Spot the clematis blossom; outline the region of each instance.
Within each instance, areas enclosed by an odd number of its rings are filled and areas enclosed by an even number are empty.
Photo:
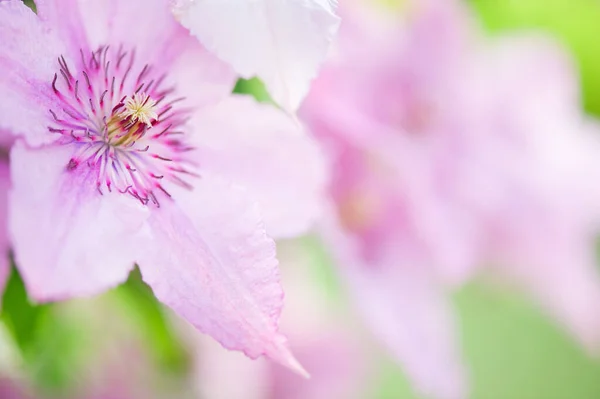
[[[311,80],[316,77],[320,66],[325,58],[338,28],[340,21],[335,12],[338,0],[175,0],[173,11],[183,25],[211,51],[224,61],[228,63],[244,78],[258,77],[262,79],[274,100],[289,112],[295,112],[308,91]]]
[[[9,195],[10,219],[9,224],[15,260],[31,298],[42,302],[96,294],[124,281],[136,263],[158,299],[203,332],[212,336],[228,349],[238,350],[253,358],[265,355],[304,374],[287,347],[286,340],[277,327],[283,299],[273,238],[268,235],[284,236],[302,233],[316,215],[323,178],[319,153],[311,140],[281,112],[243,97],[230,96],[236,77],[232,70],[207,52],[172,16],[166,0],[98,0],[37,0],[37,15],[17,0],[0,1],[0,85],[0,126],[20,137],[11,152],[12,189]],[[300,200],[291,207],[287,199],[296,191]]]
[[[526,35],[484,40],[464,5],[459,2],[413,1],[404,19],[389,19],[355,2],[340,10],[345,21],[335,56],[328,62],[299,113],[321,141],[332,163],[331,206],[320,230],[371,329],[412,380],[416,390],[427,397],[448,399],[468,397],[468,379],[461,361],[456,323],[446,297],[452,290],[481,273],[495,277],[492,281],[519,285],[586,348],[595,351],[600,343],[600,280],[594,263],[594,242],[598,231],[600,196],[598,186],[600,150],[598,123],[582,115],[575,69],[557,44],[540,36]]]

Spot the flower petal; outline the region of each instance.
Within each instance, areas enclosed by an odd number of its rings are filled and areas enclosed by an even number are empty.
[[[509,108],[514,115],[532,118],[537,115],[547,121],[549,114],[554,117],[568,113],[572,115],[579,115],[581,111],[581,94],[578,69],[568,51],[550,37],[542,34],[529,33],[496,38],[479,56],[485,64],[475,66],[489,74],[486,79],[494,79],[492,84],[486,85],[498,100],[511,96],[516,98]]]
[[[41,301],[91,295],[124,281],[135,262],[135,253],[140,250],[136,241],[147,215],[147,208],[127,196],[115,192],[102,195],[95,189],[95,183],[86,181],[86,175],[77,169],[67,170],[71,155],[69,149],[61,146],[49,146],[36,149],[29,149],[21,143],[16,143],[11,153],[11,167],[13,188],[9,196],[9,230],[11,234],[16,263],[22,275],[29,293],[35,299]]]
[[[171,15],[169,11],[168,1],[162,0],[130,0],[125,2],[117,0],[36,0],[38,13],[47,26],[56,31],[62,40],[69,45],[69,54],[79,54],[80,49],[84,51],[96,50],[100,45],[121,45],[128,50],[135,48],[137,55],[144,59],[154,59],[159,57],[149,55],[169,54],[169,48],[179,48],[179,42],[173,40],[176,33],[182,37],[188,36]]]
[[[282,307],[283,293],[279,282],[278,263],[275,255],[275,244],[266,234],[257,209],[246,202],[244,191],[204,174],[196,183],[194,191],[171,190],[175,202],[163,202],[157,212],[153,212],[148,222],[153,234],[139,258],[139,264],[144,280],[152,287],[157,298],[170,307],[200,330],[218,340],[225,348],[243,351],[247,356],[254,358],[263,355],[302,372],[301,368],[286,347],[284,337],[278,333],[278,319]]]
[[[3,290],[10,270],[9,251],[10,246],[7,231],[7,212],[8,208],[7,199],[10,186],[10,176],[8,162],[0,159],[0,294]]]
[[[382,257],[377,263],[362,261],[354,241],[342,231],[333,218],[328,217],[323,222],[321,232],[326,244],[332,249],[341,273],[345,279],[367,324],[376,336],[391,352],[392,357],[401,365],[419,393],[431,398],[442,399],[458,399],[466,396],[466,379],[460,357],[453,319],[444,296],[444,292],[425,265],[420,266],[411,259],[398,256],[394,250]]]
[[[238,73],[246,78],[257,75],[263,80],[274,99],[286,110],[295,111],[308,90],[310,81],[316,76],[319,66],[327,54],[330,44],[339,24],[339,19],[334,13],[334,0],[290,0],[284,1],[262,0],[257,1],[239,0],[205,0],[201,1],[179,0],[174,10],[183,25],[207,47],[223,60],[231,64]]]
[[[481,57],[486,64],[478,68],[485,74],[486,98],[478,102],[486,106],[485,123],[474,131],[470,141],[478,157],[471,164],[470,175],[478,177],[464,187],[470,187],[467,206],[485,223],[491,252],[488,257],[497,266],[495,270],[525,290],[590,352],[598,353],[600,349],[600,275],[595,264],[595,248],[600,219],[600,191],[597,185],[589,183],[600,179],[600,154],[599,125],[581,114],[575,68],[561,48],[547,38],[527,35],[500,39]],[[491,183],[494,190],[474,190],[474,181]]]
[[[64,53],[64,48],[52,31],[46,30],[36,15],[19,0],[0,1],[0,72],[0,116],[0,128],[5,128],[16,134],[24,134],[31,144],[37,144],[55,139],[47,132],[48,109],[52,108],[53,95],[50,83],[56,71],[56,60],[59,55]]]
[[[289,237],[306,232],[320,212],[324,194],[326,179],[325,165],[318,147],[302,129],[283,113],[270,105],[260,104],[248,97],[237,96],[222,102],[214,107],[206,109],[193,121],[201,166],[209,172],[226,178],[245,187],[251,196],[259,202],[269,234],[278,237]]]
[[[42,9],[45,15],[56,13],[54,24],[59,23],[62,18],[70,20],[74,10],[78,10],[72,25],[75,31],[80,24],[85,27],[84,36],[88,38],[90,48],[95,50],[101,46],[122,46],[125,51],[135,50],[136,59],[143,65],[149,63],[155,72],[159,70],[167,73],[167,84],[175,84],[179,95],[185,97],[187,106],[197,106],[218,100],[231,93],[236,81],[236,75],[231,68],[211,54],[174,19],[169,9],[169,2],[164,0],[106,0],[102,1],[70,0],[72,10],[68,10],[62,4],[62,0],[44,0],[45,5]],[[134,20],[135,27],[131,28]],[[75,54],[79,54],[78,47]]]
[[[184,40],[189,44],[178,58],[174,60],[169,71],[168,78],[176,88],[178,95],[185,97],[185,105],[198,109],[215,104],[231,95],[238,78],[233,69],[217,58],[194,39],[189,37]]]
[[[332,303],[325,289],[315,282],[312,251],[294,240],[288,240],[277,247],[282,264],[283,281],[286,288],[286,304],[281,323],[293,336],[294,352],[310,365],[313,372],[309,381],[301,379],[279,365],[258,361],[252,362],[237,353],[225,353],[213,343],[201,337],[193,337],[198,349],[194,352],[198,366],[197,382],[203,398],[245,398],[249,399],[272,398],[313,398],[342,398],[346,399],[363,397],[367,381],[371,381],[370,364],[363,338],[336,305]],[[234,379],[237,384],[229,384]]]
[[[36,0],[35,2],[38,16],[47,29],[53,31],[60,40],[67,45],[68,53],[74,55],[82,51],[88,52],[90,49],[88,37],[86,29],[87,25],[86,21],[81,18],[81,10],[86,4],[93,3],[103,4],[104,1],[59,0]],[[57,58],[60,54],[55,55]]]
[[[272,398],[301,399],[334,398],[357,399],[365,397],[367,382],[371,376],[365,364],[366,360],[358,348],[359,342],[355,337],[351,337],[352,332],[352,326],[341,327],[337,330],[322,331],[317,335],[309,337],[304,336],[304,343],[292,347],[300,360],[312,373],[310,381],[304,381],[281,367],[273,364],[272,371]],[[300,339],[293,339],[294,343]]]
[[[501,276],[507,277],[533,297],[545,311],[555,318],[591,353],[596,354],[600,353],[600,281],[595,261],[594,244],[593,236],[587,240],[580,238],[557,238],[565,233],[548,231],[549,237],[543,239],[539,233],[535,237],[514,237],[515,241],[503,250],[506,261],[498,270]]]

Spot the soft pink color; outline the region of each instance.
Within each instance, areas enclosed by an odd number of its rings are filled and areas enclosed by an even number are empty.
[[[8,132],[0,130],[0,292],[3,292],[6,282],[10,272],[10,261],[9,256],[10,244],[8,236],[8,213],[8,192],[10,188],[10,181],[9,162],[8,155],[10,147],[13,140],[11,135]]]
[[[461,363],[453,318],[445,299],[446,293],[479,273],[485,273],[521,286],[591,351],[600,345],[600,283],[594,261],[594,242],[600,220],[600,186],[594,184],[600,176],[600,146],[597,123],[582,115],[575,69],[559,47],[549,39],[531,34],[484,40],[463,4],[456,1],[413,3],[403,20],[380,17],[369,8],[366,13],[355,1],[340,10],[344,20],[339,45],[300,111],[329,155],[333,169],[330,211],[320,230],[374,333],[390,350],[421,393],[433,398],[465,398],[469,389]]]
[[[276,108],[229,96],[236,79],[232,70],[211,55],[172,18],[167,0],[37,1],[38,16],[17,0],[0,1],[0,93],[0,125],[20,137],[11,154],[13,188],[10,194],[10,230],[16,261],[30,295],[39,302],[96,294],[125,280],[135,263],[158,298],[201,331],[211,335],[227,348],[242,351],[253,359],[264,354],[302,373],[277,327],[283,299],[274,242],[268,234],[288,236],[304,232],[317,215],[324,178],[318,149],[295,122],[283,118]],[[299,192],[303,200],[289,207],[290,192]],[[253,171],[247,163],[260,158],[260,164]],[[302,174],[298,164],[316,165]],[[242,150],[249,161],[236,159]],[[247,131],[260,139],[251,142]]]
[[[197,383],[200,396],[210,398],[285,399],[326,399],[333,398],[356,399],[364,397],[371,377],[374,357],[370,356],[363,331],[355,325],[346,309],[334,302],[315,272],[314,248],[297,241],[287,241],[279,246],[282,263],[282,277],[288,298],[282,317],[282,328],[291,333],[294,352],[312,376],[309,380],[301,379],[281,366],[264,362],[250,362],[238,353],[225,353],[219,350],[214,343],[202,337],[192,337],[192,341],[197,345]]]

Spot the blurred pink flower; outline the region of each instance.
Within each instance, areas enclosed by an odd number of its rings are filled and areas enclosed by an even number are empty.
[[[287,111],[295,112],[302,100],[308,92],[310,81],[317,76],[318,70],[327,54],[340,22],[335,13],[337,0],[221,0],[215,1],[175,0],[173,11],[183,25],[205,45],[209,50],[228,63],[244,78],[260,77],[275,100]]]
[[[279,246],[283,280],[288,300],[282,316],[281,324],[283,329],[290,332],[294,353],[311,374],[311,379],[301,379],[279,365],[262,362],[251,362],[238,353],[220,351],[214,342],[193,334],[191,341],[197,345],[197,381],[199,396],[209,398],[279,399],[327,399],[334,398],[355,399],[364,398],[371,378],[374,358],[371,354],[360,329],[356,327],[345,310],[331,300],[314,274],[314,268],[310,265],[314,261],[306,247],[298,242],[288,242]]]
[[[523,286],[588,348],[597,346],[600,335],[600,286],[594,263],[594,241],[598,230],[600,198],[599,185],[593,183],[600,177],[600,129],[581,114],[574,68],[557,46],[542,37],[520,36],[484,41],[469,14],[458,1],[412,3],[404,22],[349,3],[341,11],[344,20],[339,45],[300,111],[329,154],[333,169],[330,213],[320,230],[375,335],[387,346],[421,393],[434,398],[465,398],[468,387],[457,347],[453,318],[445,298],[447,292],[483,270]]]
[[[22,384],[15,380],[10,378],[4,377],[0,377],[0,397],[4,399],[37,399],[25,390]]]
[[[39,302],[95,294],[124,281],[135,263],[158,298],[199,329],[217,339],[224,347],[242,351],[252,359],[264,354],[301,372],[276,324],[283,301],[274,242],[266,233],[287,236],[302,233],[316,216],[323,179],[318,149],[284,113],[246,98],[228,98],[236,79],[233,71],[212,56],[172,18],[167,0],[121,1],[37,0],[38,16],[17,0],[0,1],[0,56],[1,126],[22,137],[14,146],[11,155],[10,229],[16,262],[31,296]],[[299,193],[294,207],[290,207],[290,193]]]

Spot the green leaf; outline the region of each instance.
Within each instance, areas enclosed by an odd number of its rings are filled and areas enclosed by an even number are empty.
[[[39,330],[40,323],[45,313],[49,310],[49,305],[37,305],[32,303],[28,298],[23,281],[13,264],[5,289],[2,299],[2,311],[0,317],[11,333],[15,341],[24,355],[27,356],[33,344],[35,343],[36,335]]]

